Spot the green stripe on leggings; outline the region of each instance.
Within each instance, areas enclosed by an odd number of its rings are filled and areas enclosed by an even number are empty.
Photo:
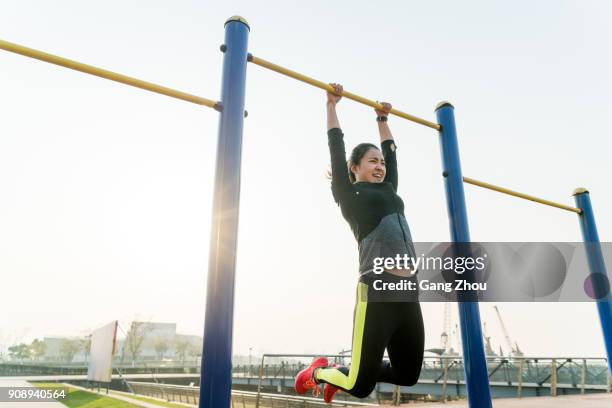
[[[360,282],[358,286],[357,300],[355,312],[352,347],[351,364],[348,377],[335,368],[317,369],[315,378],[347,390],[351,390],[355,386],[360,365],[367,304],[367,298],[368,286]]]

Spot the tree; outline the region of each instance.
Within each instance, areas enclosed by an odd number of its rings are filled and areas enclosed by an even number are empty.
[[[164,358],[164,354],[168,351],[170,347],[170,343],[169,339],[165,336],[158,336],[160,337],[156,337],[153,341],[153,346],[156,352],[158,359],[162,360]]]
[[[197,343],[199,344],[190,344],[190,347],[188,348],[188,352],[190,356],[195,357],[199,357],[202,355],[203,349],[203,344],[201,343]]]
[[[91,351],[91,344],[92,334],[80,339],[80,348],[83,353],[84,353],[85,357],[85,361],[87,362]]]
[[[46,346],[44,342],[37,339],[34,339],[30,345],[30,354],[33,359],[37,361],[45,354]]]
[[[186,356],[189,352],[189,350],[191,346],[190,342],[184,339],[179,338],[175,340],[174,345],[175,350],[177,355],[180,359],[181,362],[184,362]]]
[[[125,344],[129,353],[130,353],[133,362],[137,359],[141,352],[144,341],[147,335],[151,330],[150,324],[145,322],[139,322],[133,321],[127,334]]]
[[[60,343],[59,350],[60,355],[63,360],[70,362],[73,360],[74,356],[79,350],[81,348],[79,340],[69,339],[62,339]]]
[[[21,344],[10,346],[8,349],[10,358],[16,358],[14,359],[22,360],[30,358],[31,354],[30,348],[27,344],[23,343],[19,343]]]

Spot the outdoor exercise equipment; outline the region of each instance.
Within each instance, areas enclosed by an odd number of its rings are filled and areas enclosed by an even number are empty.
[[[330,85],[249,54],[247,46],[250,28],[245,19],[235,15],[225,22],[225,41],[221,48],[224,53],[221,98],[219,102],[193,95],[0,40],[0,48],[5,50],[143,89],[216,109],[220,114],[214,190],[203,350],[199,407],[229,408],[231,395],[231,358],[236,252],[240,185],[241,154],[247,62],[251,63],[282,74],[327,91],[334,91]],[[448,102],[441,102],[436,108],[437,124],[395,109],[391,109],[391,114],[439,131],[450,231],[453,242],[470,242],[463,182],[578,214],[595,293],[606,294],[596,301],[603,333],[609,368],[612,374],[612,296],[605,286],[608,279],[589,194],[585,188],[579,188],[574,191],[576,208],[518,192],[463,176],[461,169],[453,106]],[[458,302],[465,373],[470,408],[491,408],[491,398],[482,336],[478,302]],[[342,96],[371,107],[382,109],[382,104],[344,90]]]

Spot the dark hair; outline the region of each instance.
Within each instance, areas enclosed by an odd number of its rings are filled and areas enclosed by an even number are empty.
[[[356,180],[354,173],[351,171],[351,167],[353,164],[358,165],[365,154],[372,148],[380,150],[377,146],[371,143],[359,143],[352,151],[349,159],[347,162],[349,177],[351,183],[354,183]]]

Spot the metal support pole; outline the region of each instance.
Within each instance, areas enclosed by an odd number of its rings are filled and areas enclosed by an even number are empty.
[[[447,396],[448,376],[448,371],[449,367],[448,366],[449,361],[447,357],[443,357],[443,375],[442,396],[442,402],[445,403],[447,402]]]
[[[441,126],[440,134],[441,150],[445,180],[445,186],[452,241],[456,243],[465,243],[470,242],[468,223],[458,145],[454,116],[454,108],[449,102],[441,102],[436,108],[437,121]],[[469,408],[492,408],[486,361],[485,357],[479,310],[477,301],[458,301],[463,351],[464,366]]]
[[[581,373],[581,390],[580,394],[585,394],[586,375],[587,365],[586,359],[583,359],[583,361]]]
[[[230,407],[231,389],[231,364],[235,272],[240,186],[241,155],[247,57],[247,47],[249,27],[244,19],[236,16],[229,19],[225,24],[225,44],[226,48],[224,56],[221,101],[223,108],[220,116],[216,163],[207,288],[206,307],[201,374],[199,408],[226,408]]]
[[[517,396],[518,398],[522,398],[523,378],[523,376],[524,358],[521,357],[519,361],[518,378]]]
[[[551,396],[556,397],[557,395],[557,367],[556,360],[554,357],[551,362],[551,380],[550,384],[551,388]]]
[[[612,372],[612,296],[610,292],[610,281],[608,277],[592,208],[589,193],[585,188],[577,188],[574,192],[575,201],[578,208],[582,209],[582,214],[579,216],[580,224],[586,251],[590,273],[589,279],[594,293],[597,297],[597,307],[603,334],[605,347],[607,355],[607,361],[610,375]]]
[[[398,406],[400,405],[401,397],[401,389],[399,385],[394,385],[393,398],[392,396],[393,402],[393,406]]]
[[[255,406],[255,408],[259,408],[260,403],[260,399],[262,387],[264,364],[266,355],[264,353],[262,356],[261,363],[259,369],[259,374],[257,392]]]

